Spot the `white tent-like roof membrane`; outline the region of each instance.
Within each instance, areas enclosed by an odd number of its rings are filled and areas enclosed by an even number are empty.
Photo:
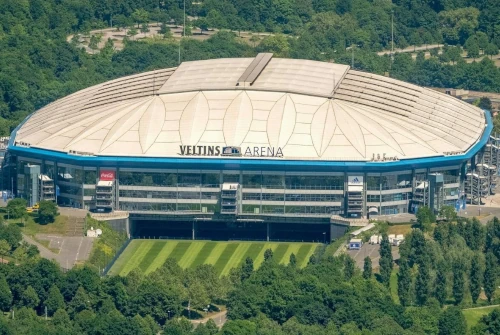
[[[82,90],[50,104],[34,113],[17,132],[15,143],[32,147],[70,153],[79,152],[100,156],[179,157],[179,146],[233,146],[243,148],[264,147],[281,148],[285,159],[344,160],[368,161],[378,156],[396,157],[402,159],[438,156],[451,152],[464,153],[479,140],[487,122],[482,110],[450,96],[390,78],[353,70],[345,65],[305,60],[273,58],[271,54],[260,54],[255,58],[215,59],[182,63],[179,67],[143,73],[114,80]]]

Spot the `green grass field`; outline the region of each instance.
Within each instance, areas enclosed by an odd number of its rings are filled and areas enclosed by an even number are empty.
[[[500,308],[497,304],[493,306],[488,306],[477,308],[466,309],[462,310],[463,313],[467,322],[468,329],[476,325],[483,315],[489,314],[491,312],[496,308]]]
[[[304,267],[319,244],[311,243],[246,242],[225,242],[178,240],[138,240],[133,240],[117,260],[109,272],[111,274],[125,276],[133,269],[138,268],[147,274],[157,269],[169,258],[176,259],[181,268],[191,268],[203,264],[212,264],[220,275],[227,275],[232,268],[240,266],[247,257],[254,259],[254,267],[257,268],[263,263],[265,250],[272,249],[274,254],[274,259],[281,264],[288,264],[290,255],[294,253],[297,258],[297,263],[300,267]]]

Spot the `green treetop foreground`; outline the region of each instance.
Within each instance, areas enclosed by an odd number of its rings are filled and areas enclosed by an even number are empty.
[[[63,273],[56,263],[43,259],[29,259],[18,265],[0,263],[0,309],[6,313],[0,316],[0,328],[7,334],[88,334],[156,334],[161,330],[165,334],[377,334],[465,334],[469,329],[473,334],[496,333],[499,311],[492,311],[474,324],[466,324],[463,308],[497,303],[498,260],[500,255],[500,222],[497,218],[482,226],[476,219],[470,220],[459,218],[458,221],[446,221],[431,226],[430,230],[412,229],[399,249],[400,259],[392,262],[392,248],[384,236],[380,263],[385,269],[373,269],[370,259],[365,259],[362,271],[348,255],[334,257],[325,253],[326,248],[317,248],[304,268],[297,266],[297,256],[291,253],[287,265],[277,260],[273,251],[267,250],[261,265],[256,269],[253,259],[248,258],[226,275],[220,276],[213,265],[204,264],[184,269],[172,258],[167,259],[162,265],[146,275],[139,266],[124,276],[111,276],[101,277],[92,266],[78,267]],[[207,307],[210,312],[218,312],[218,306],[226,306],[228,320],[219,331],[212,321],[195,329],[185,317],[200,318],[205,317]],[[390,276],[391,269],[398,274]],[[45,321],[45,311],[49,319]]]

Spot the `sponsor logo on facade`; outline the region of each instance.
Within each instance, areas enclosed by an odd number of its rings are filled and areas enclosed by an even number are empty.
[[[115,171],[109,170],[101,170],[99,179],[102,181],[113,181],[115,178]]]
[[[226,146],[228,147],[214,146],[194,146],[180,145],[179,148],[179,155],[184,156],[228,156],[239,157],[243,156],[248,157],[283,157],[283,152],[281,147],[247,147],[243,151],[241,147]]]
[[[363,176],[349,176],[348,179],[348,185],[362,185],[363,183]]]

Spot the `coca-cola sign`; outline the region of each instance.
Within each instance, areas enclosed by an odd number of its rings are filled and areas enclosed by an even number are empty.
[[[102,181],[113,181],[115,178],[115,171],[107,170],[101,170],[100,173],[100,178],[98,178]]]

